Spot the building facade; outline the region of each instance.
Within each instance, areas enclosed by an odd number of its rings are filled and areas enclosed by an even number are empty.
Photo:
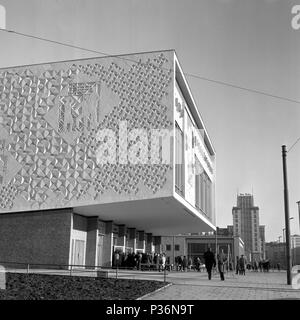
[[[286,269],[286,243],[284,242],[267,242],[265,248],[266,246],[266,251],[265,253],[266,257],[270,262],[271,267],[276,268],[279,263],[281,269]]]
[[[291,249],[292,265],[300,265],[300,235],[292,235],[291,238]]]
[[[259,225],[259,208],[256,206],[254,206],[254,202],[253,195],[249,194],[239,194],[237,197],[237,206],[233,207],[232,211],[233,219],[233,228],[235,236],[240,236],[243,240],[245,244],[245,251],[248,261],[251,261],[263,259],[264,251],[264,243],[265,239],[264,232],[265,232],[264,227]]]
[[[161,250],[165,253],[171,264],[175,264],[175,257],[180,256],[186,256],[189,260],[191,257],[193,261],[199,257],[204,264],[204,254],[207,250],[209,246],[214,253],[220,253],[222,249],[224,253],[227,257],[229,262],[231,262],[234,266],[236,263],[236,256],[241,256],[244,252],[244,244],[241,238],[230,235],[210,235],[196,235],[188,235],[166,236],[161,237]]]
[[[281,269],[286,269],[287,264],[286,255],[286,242],[268,242],[270,243],[266,243],[266,258],[270,260],[272,266],[273,264],[276,269],[277,262],[278,264],[279,262]],[[290,239],[291,239],[291,244],[290,248],[291,250],[290,254],[291,258],[292,266],[299,265],[300,265],[300,236],[298,235],[292,235]]]
[[[260,248],[261,252],[261,258],[264,259],[265,259],[265,227],[264,225],[260,225],[259,228],[260,242],[261,250]]]
[[[215,152],[174,50],[60,62],[0,69],[0,261],[89,265],[111,265],[112,253],[116,247],[121,250],[151,252],[161,244],[161,235],[215,230]]]

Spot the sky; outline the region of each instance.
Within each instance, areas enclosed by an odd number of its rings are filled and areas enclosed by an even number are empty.
[[[0,0],[0,4],[6,8],[6,28],[12,30],[67,43],[111,54],[122,54],[167,49],[175,49],[184,72],[300,101],[300,30],[294,30],[291,25],[292,15],[291,10],[300,0],[103,0]],[[260,209],[260,224],[266,225],[266,241],[276,241],[285,227],[281,146],[286,144],[289,149],[300,136],[300,103],[286,101],[194,78],[186,77],[216,151],[217,163],[216,204],[217,226],[224,227],[232,223],[232,207],[236,205],[236,193],[253,193],[255,203]],[[0,32],[0,68],[19,65],[94,57],[99,55],[23,37],[9,33]],[[300,140],[287,155],[290,212],[292,234],[300,233],[297,203],[300,199]]]

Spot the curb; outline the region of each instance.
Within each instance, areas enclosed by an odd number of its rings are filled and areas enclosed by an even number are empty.
[[[160,288],[155,290],[155,291],[148,293],[134,300],[141,300],[149,296],[165,289],[171,286],[173,284],[171,283],[168,284]]]

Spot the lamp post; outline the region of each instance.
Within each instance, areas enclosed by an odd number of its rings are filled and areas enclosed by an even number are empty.
[[[290,235],[289,214],[289,199],[288,190],[287,169],[286,160],[287,152],[286,147],[284,144],[282,147],[282,153],[283,169],[283,173],[284,193],[284,199],[285,219],[286,239],[288,239],[288,241],[286,241],[286,251],[287,271],[287,284],[291,286],[291,264],[290,243]]]
[[[286,240],[284,234],[284,230],[285,232],[286,228],[281,229],[283,230],[283,242],[287,241]],[[290,217],[289,220],[295,219],[294,218],[294,217]]]
[[[217,255],[218,253],[217,250],[218,252],[217,247],[217,237],[218,227],[216,227],[215,236],[215,259],[217,262]]]
[[[284,231],[287,229],[285,228],[281,229],[283,230],[283,239],[283,243],[286,242],[286,239],[284,239],[285,238],[284,235]],[[286,251],[285,253],[286,249],[285,251],[285,245],[284,247],[284,255],[286,255]],[[290,217],[289,220],[295,219],[294,218],[294,217]],[[291,258],[292,260],[292,257]],[[293,263],[292,264],[293,266]]]
[[[291,245],[292,259],[292,267],[295,263],[294,254],[294,240],[292,235],[291,238],[292,242],[291,240]]]
[[[300,225],[300,201],[297,202],[298,206],[299,220],[299,227]]]

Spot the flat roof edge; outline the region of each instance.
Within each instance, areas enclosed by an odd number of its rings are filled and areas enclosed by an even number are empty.
[[[184,73],[182,69],[178,58],[175,49],[174,52],[174,59],[179,72],[180,77],[182,77],[183,83],[180,84],[183,85],[183,94],[185,94],[189,96],[191,104],[191,106],[194,110],[195,111],[191,113],[194,115],[195,114],[198,119],[194,119],[197,121],[195,122],[200,122],[200,123],[203,128],[205,133],[205,137],[203,138],[207,141],[205,141],[208,145],[209,150],[212,155],[216,155],[216,151],[212,143],[202,117],[193,97],[190,87]],[[177,71],[176,69],[175,72]]]
[[[102,56],[97,56],[86,58],[71,59],[65,60],[49,61],[36,63],[32,64],[18,65],[4,67],[0,67],[0,71],[2,70],[18,68],[35,66],[52,64],[63,63],[86,60],[100,59],[109,58],[117,58],[130,56],[135,55],[141,55],[154,53],[167,52],[175,52],[175,49],[164,49],[162,50],[156,50],[150,51],[138,52],[123,54],[107,54],[103,53]],[[100,51],[99,54],[101,54]]]

